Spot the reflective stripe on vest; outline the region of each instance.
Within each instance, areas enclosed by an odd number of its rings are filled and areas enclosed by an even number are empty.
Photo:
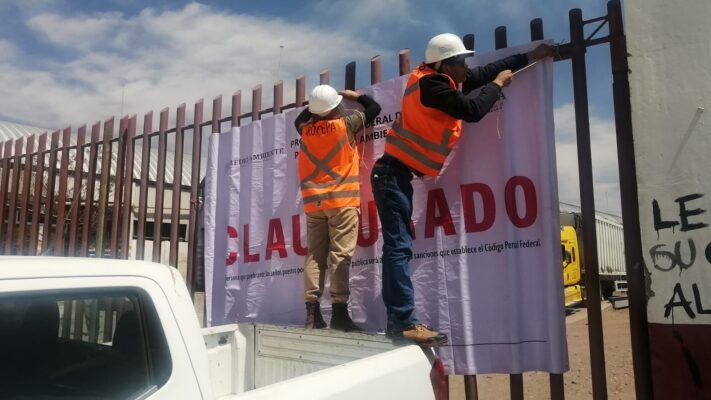
[[[349,143],[347,128],[343,119],[317,121],[302,128],[302,138],[298,160],[300,184],[305,212],[313,212],[326,209],[352,206],[356,207],[360,205],[358,154]]]
[[[412,72],[403,95],[401,116],[393,125],[386,138],[385,153],[395,157],[414,170],[426,175],[435,176],[439,174],[449,153],[460,136],[462,121],[436,109],[422,105],[420,101],[420,78],[436,72],[425,65],[421,65]],[[450,86],[456,91],[456,85],[448,76]]]

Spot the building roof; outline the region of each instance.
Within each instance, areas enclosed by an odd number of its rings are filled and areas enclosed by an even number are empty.
[[[18,139],[16,138],[31,136],[36,134],[40,134],[46,131],[45,129],[13,123],[10,122],[0,121],[0,142],[5,142],[12,139]]]
[[[599,219],[606,220],[613,223],[621,225],[623,222],[622,217],[612,214],[600,211],[596,211],[596,218]],[[568,213],[577,214],[581,213],[581,207],[570,203],[560,202],[559,205],[559,209],[561,213]]]
[[[4,121],[0,121],[0,142],[27,137],[34,135],[38,135],[49,131],[46,129],[23,125]],[[191,154],[184,154],[182,170],[181,185],[186,186],[191,186],[191,177],[192,165]],[[170,151],[166,151],[165,176],[165,183],[170,184],[173,182],[175,153]],[[157,178],[158,152],[157,148],[152,148],[150,153],[149,174],[149,182],[156,182]],[[134,179],[140,179],[141,168],[143,163],[141,158],[142,154],[142,146],[136,145],[134,152],[134,168],[133,173]],[[117,167],[117,156],[115,152],[112,152],[111,175],[113,175]],[[84,166],[83,170],[87,173],[89,165],[88,157],[84,157]],[[71,134],[70,144],[76,144],[76,135]],[[101,161],[99,159],[97,163],[97,170],[100,170]],[[61,144],[62,140],[60,135],[59,143]],[[71,158],[70,163],[75,162]]]

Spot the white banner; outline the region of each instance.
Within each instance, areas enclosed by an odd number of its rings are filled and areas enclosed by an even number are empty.
[[[506,97],[478,124],[464,124],[462,137],[439,178],[414,179],[413,222],[415,227],[414,256],[411,263],[418,318],[450,335],[450,345],[438,349],[449,374],[514,373],[536,370],[561,373],[568,369],[564,321],[562,277],[552,109],[552,62],[546,60],[520,73],[506,90]],[[205,202],[207,308],[209,325],[239,322],[302,325],[305,314],[302,274],[305,249],[305,218],[298,186],[296,157],[299,141],[293,123],[300,109],[211,136]],[[385,134],[399,112],[406,80],[405,76],[363,89],[380,103],[382,111],[374,123],[360,135],[362,216],[357,249],[352,261],[350,310],[356,323],[373,332],[382,332],[387,322],[381,294],[381,240],[377,214],[369,182],[372,165],[383,152]],[[530,45],[475,57],[475,61],[482,64],[517,52],[529,51]],[[329,305],[327,289],[321,305]],[[331,307],[324,307],[327,321]]]

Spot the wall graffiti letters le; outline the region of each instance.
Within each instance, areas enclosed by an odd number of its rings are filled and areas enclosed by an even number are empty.
[[[698,204],[705,196],[700,193],[693,193],[679,197],[674,200],[678,214],[663,215],[662,208],[657,199],[652,199],[652,215],[657,236],[658,242],[649,249],[649,256],[652,261],[653,268],[660,273],[677,273],[680,281],[683,274],[693,268],[711,268],[711,239],[699,239],[700,235],[690,236],[688,233],[708,228],[705,217],[706,210]],[[684,312],[689,318],[694,319],[699,315],[711,314],[711,305],[703,303],[703,299],[708,298],[711,294],[702,292],[702,287],[696,282],[685,285],[680,282],[675,282],[671,296],[664,305],[664,318],[673,318],[675,309]],[[661,233],[667,233],[663,239]]]

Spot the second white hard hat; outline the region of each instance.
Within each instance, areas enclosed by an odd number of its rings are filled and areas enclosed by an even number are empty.
[[[466,49],[461,39],[456,35],[449,33],[445,33],[434,36],[428,43],[425,54],[425,63],[429,64],[444,60],[459,55],[470,55],[474,53],[474,51]]]
[[[323,116],[339,105],[342,99],[342,96],[338,94],[334,88],[328,85],[319,85],[312,90],[309,96],[309,111],[312,113]]]

